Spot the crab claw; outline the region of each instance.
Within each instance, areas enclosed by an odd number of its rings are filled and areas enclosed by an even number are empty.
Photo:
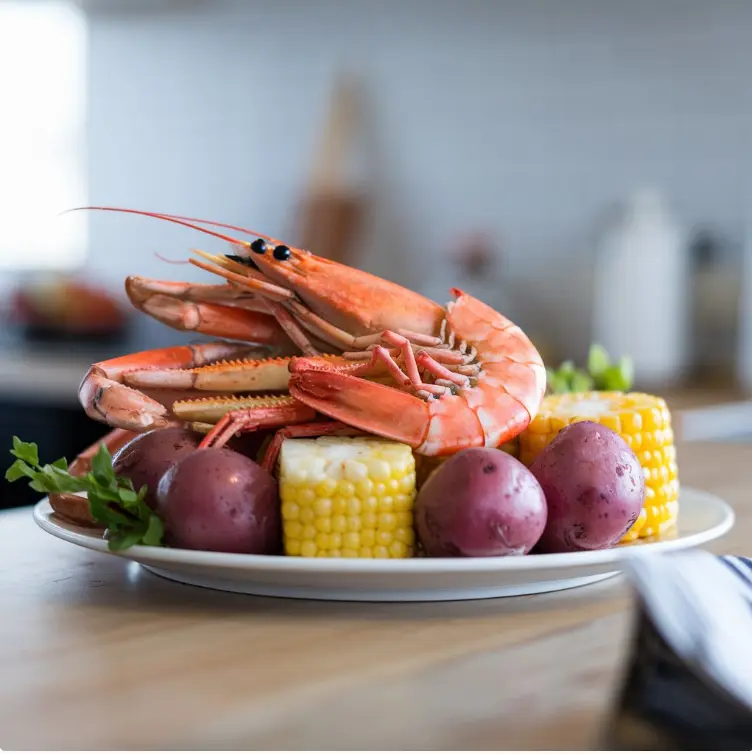
[[[140,392],[112,379],[108,378],[101,368],[93,366],[86,375],[79,390],[79,398],[88,416],[93,419],[131,431],[140,432],[167,427],[170,423],[167,407]]]
[[[325,415],[349,425],[385,438],[405,443],[415,448],[421,445],[427,433],[430,417],[426,401],[406,392],[345,373],[320,369],[292,371],[289,381],[289,392],[294,398]]]

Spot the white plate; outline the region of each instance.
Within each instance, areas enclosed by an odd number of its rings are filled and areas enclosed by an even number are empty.
[[[734,525],[734,512],[724,501],[708,493],[683,487],[680,498],[680,512],[675,534],[658,541],[641,540],[635,543],[600,551],[487,558],[422,558],[398,560],[338,559],[243,555],[138,546],[114,555],[139,563],[153,573],[178,582],[226,591],[274,597],[351,601],[431,601],[476,599],[533,594],[577,587],[617,575],[625,556],[638,552],[669,552],[699,546],[724,535]],[[101,534],[68,523],[53,512],[47,500],[42,500],[34,509],[34,519],[43,530],[61,539],[92,550],[110,553]]]

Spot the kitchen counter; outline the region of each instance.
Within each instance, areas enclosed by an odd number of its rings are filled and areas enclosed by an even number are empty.
[[[565,592],[487,601],[427,604],[359,604],[288,601],[219,593],[169,582],[115,557],[94,553],[54,539],[35,527],[29,508],[0,514],[0,613],[7,618],[0,623],[0,744],[7,749],[376,749],[598,749],[598,734],[620,672],[630,628],[631,594],[621,578]],[[752,470],[747,446],[712,444],[681,444],[678,455],[682,482],[723,496],[736,509],[737,526],[710,550],[752,556]]]
[[[65,353],[45,351],[41,349],[8,349],[3,351],[0,361],[0,393],[36,402],[47,402],[64,407],[78,406],[77,392],[81,381],[94,360],[89,353],[82,351]]]

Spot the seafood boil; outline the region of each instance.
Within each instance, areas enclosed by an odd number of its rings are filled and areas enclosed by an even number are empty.
[[[209,337],[208,341],[123,355],[93,364],[83,378],[77,395],[87,416],[110,427],[109,433],[73,460],[41,465],[36,445],[15,437],[7,480],[29,479],[34,490],[47,493],[55,513],[80,525],[103,528],[111,550],[143,545],[255,554],[346,558],[479,557],[600,549],[669,533],[677,521],[679,485],[670,413],[663,398],[630,391],[633,370],[626,356],[614,365],[603,349],[592,347],[586,372],[565,361],[558,370],[546,369],[534,344],[515,323],[476,298],[454,287],[445,307],[397,284],[241,227],[184,216],[108,207],[82,209],[130,213],[177,224],[230,243],[229,254],[196,251],[185,261],[214,276],[214,281],[197,283],[128,277],[124,288],[134,308],[174,329]]]

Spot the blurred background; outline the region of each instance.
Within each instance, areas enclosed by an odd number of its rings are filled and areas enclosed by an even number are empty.
[[[552,366],[568,358],[582,363],[591,341],[634,358],[638,387],[742,400],[752,390],[752,91],[750,87],[752,4],[744,0],[461,0],[0,0],[0,268],[4,321],[0,342],[0,446],[9,447],[12,434],[38,442],[43,457],[73,456],[103,432],[80,410],[75,391],[89,364],[115,355],[194,340],[130,309],[122,287],[126,274],[178,280],[206,280],[203,272],[160,260],[185,258],[191,246],[220,251],[222,244],[165,222],[109,213],[59,213],[87,202],[198,216],[248,226],[396,281],[444,303],[453,284],[483,299],[525,328]],[[35,493],[15,485],[2,488],[1,507],[33,502]]]

